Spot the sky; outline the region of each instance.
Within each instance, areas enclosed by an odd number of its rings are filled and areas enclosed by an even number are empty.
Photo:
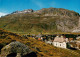
[[[80,13],[80,0],[0,0],[0,16],[2,16],[13,12],[18,10],[19,11],[27,9],[39,10],[43,8],[51,8],[49,7],[58,8],[62,8],[75,11],[79,13]]]

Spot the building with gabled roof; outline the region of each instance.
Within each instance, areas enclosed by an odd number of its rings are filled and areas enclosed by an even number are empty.
[[[69,42],[68,39],[69,38],[65,38],[62,36],[58,37],[60,36],[56,36],[52,44],[57,47],[66,48],[67,48],[67,43]]]

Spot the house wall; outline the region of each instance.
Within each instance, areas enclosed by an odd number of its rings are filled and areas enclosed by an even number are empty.
[[[52,44],[57,47],[66,48],[67,48],[66,42],[53,42]]]
[[[52,44],[52,41],[49,41],[45,40],[45,43],[50,44]]]

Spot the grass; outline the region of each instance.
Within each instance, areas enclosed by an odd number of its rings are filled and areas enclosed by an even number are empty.
[[[75,28],[72,26],[78,26],[75,24],[78,24],[78,17],[79,17],[78,13],[64,9],[50,8],[47,9],[43,9],[39,11],[42,11],[40,13],[42,14],[37,13],[25,14],[12,14],[5,16],[1,18],[0,19],[0,28],[1,28],[5,29],[9,31],[15,32],[18,33],[16,32],[25,33],[26,31],[27,35],[29,33],[35,34],[33,33],[37,34],[35,33],[42,33],[40,32],[48,34],[50,34],[48,33],[53,34],[57,32],[61,32],[64,30],[60,29],[58,29],[57,26],[62,24],[58,22],[64,22],[62,23],[66,25],[66,28],[67,26],[70,30],[71,29]],[[45,14],[50,14],[48,15],[54,14],[52,15],[58,14],[58,16],[44,16]],[[66,22],[67,22],[67,21],[71,22],[68,26]],[[65,15],[65,17],[61,18],[61,17]],[[70,14],[70,16],[72,17],[68,18]],[[62,29],[63,27],[64,27],[63,25]],[[37,15],[39,16],[36,16]]]
[[[30,47],[30,49],[34,51],[35,53],[36,51],[37,56],[40,57],[80,57],[80,52],[79,54],[80,51],[74,51],[66,49],[58,48],[51,45],[45,43],[41,41],[36,40],[36,39],[31,38],[25,39],[27,38],[22,37],[11,32],[5,31],[7,30],[0,29],[0,47],[2,46],[3,47],[11,42],[15,40],[25,44],[26,45]],[[3,38],[1,37],[6,36]],[[0,48],[0,49],[1,49],[2,48]]]

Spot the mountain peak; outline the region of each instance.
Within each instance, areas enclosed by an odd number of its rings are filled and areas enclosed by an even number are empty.
[[[27,10],[20,11],[16,11],[11,14],[15,14],[26,13],[31,13],[35,11],[31,9],[27,9]]]

